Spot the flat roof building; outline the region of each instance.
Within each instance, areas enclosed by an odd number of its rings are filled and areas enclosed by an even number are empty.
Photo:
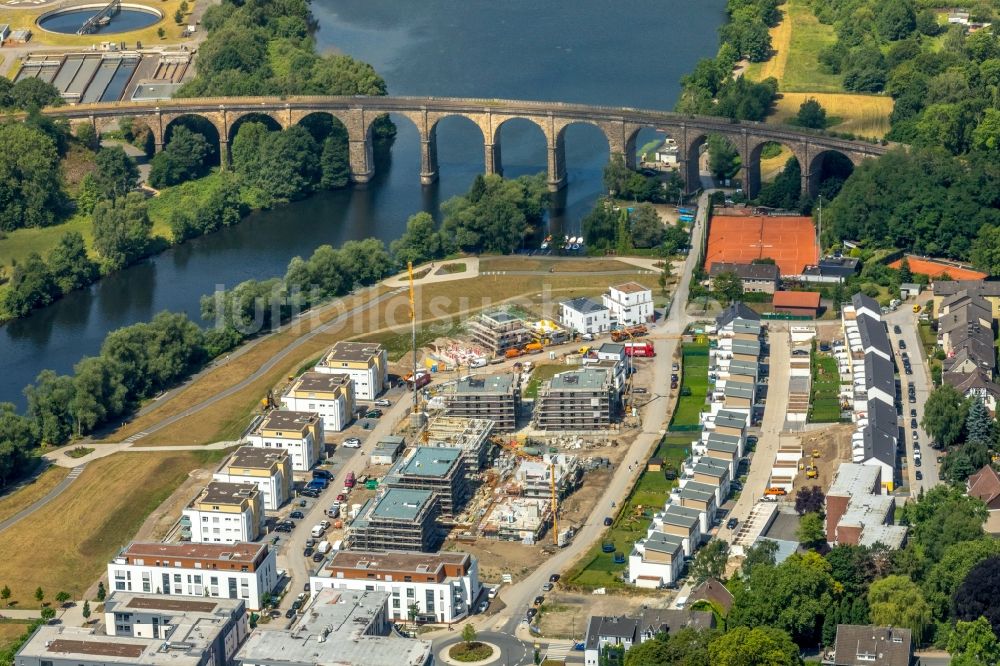
[[[263,606],[262,597],[275,589],[278,581],[275,553],[266,544],[250,543],[225,544],[193,543],[154,543],[132,542],[120,551],[108,565],[108,577],[111,590],[204,598],[242,599],[249,610],[259,610]]]
[[[386,592],[322,589],[312,599],[298,623],[290,629],[281,630],[255,631],[237,653],[237,662],[242,666],[431,666],[434,662],[432,647],[429,641],[405,638],[391,632],[392,627],[386,608],[389,596]]]
[[[618,395],[614,388],[611,372],[605,368],[586,367],[557,374],[539,390],[534,417],[536,428],[543,430],[561,430],[580,431],[600,429],[609,427],[618,410]]]
[[[881,470],[875,466],[863,464],[842,463],[826,496],[826,523],[827,540],[833,544],[871,545],[881,543],[896,550],[904,545],[907,533],[907,527],[894,524],[895,501],[892,495],[882,495]]]
[[[602,303],[609,309],[612,320],[621,326],[630,326],[645,323],[651,320],[654,314],[653,309],[652,290],[636,282],[629,282],[612,286],[602,296]]]
[[[610,312],[608,307],[589,298],[581,297],[559,303],[559,323],[566,328],[577,333],[593,335],[605,332],[610,329]]]
[[[440,512],[439,498],[431,491],[389,487],[380,491],[376,496],[365,503],[358,516],[349,525],[347,538],[350,548],[358,550],[380,550],[433,552],[440,542],[436,520]]]
[[[283,449],[289,452],[292,462],[292,466],[295,471],[309,471],[319,460],[324,444],[323,420],[316,413],[281,410],[273,410],[261,418],[260,422],[253,428],[246,438],[246,443],[252,446],[267,449]]]
[[[355,410],[354,382],[350,374],[317,372],[305,372],[294,380],[282,396],[281,400],[282,406],[285,410],[317,413],[322,418],[324,431],[329,432],[338,432],[344,430],[352,421]]]
[[[456,382],[445,389],[444,397],[447,407],[447,416],[475,419],[488,419],[494,422],[495,429],[499,432],[510,432],[516,430],[521,401],[520,389],[517,375],[509,374],[474,375],[461,378]]]
[[[532,340],[532,333],[521,318],[502,310],[482,314],[468,323],[469,332],[474,343],[482,347],[494,356],[501,356],[509,349],[522,347]]]
[[[213,480],[229,483],[255,483],[260,491],[265,510],[275,511],[292,498],[293,477],[291,460],[286,450],[257,448],[250,446],[242,446],[233,453],[213,475]]]
[[[466,466],[466,472],[470,479],[486,466],[491,456],[492,444],[490,438],[496,424],[492,419],[469,418],[446,416],[437,416],[430,420],[426,428],[427,443],[436,447],[449,447],[461,449]]]
[[[387,487],[430,491],[437,496],[440,506],[440,517],[451,520],[459,513],[471,494],[467,479],[463,453],[460,449],[424,446],[420,446],[411,450],[409,454],[397,460],[385,476],[382,483]]]
[[[371,463],[375,465],[391,465],[396,461],[405,448],[405,438],[401,436],[389,435],[379,439],[372,451],[371,456]]]
[[[262,494],[255,483],[231,483],[212,481],[183,509],[180,521],[182,538],[195,543],[232,543],[256,541],[264,530],[265,518]]]
[[[425,553],[346,550],[335,552],[320,570],[310,578],[311,590],[316,591],[325,588],[360,590],[372,589],[390,594],[388,612],[390,619],[406,621],[410,619],[410,605],[417,604],[420,619],[433,622],[455,622],[472,613],[474,604],[481,593],[477,559],[468,554],[457,552]]]
[[[113,591],[105,602],[103,632],[96,626],[82,627],[42,624],[18,651],[13,663],[22,666],[200,666],[207,664],[227,665],[232,663],[238,648],[247,638],[249,630],[243,601],[236,599],[193,599],[177,596],[158,596]]]
[[[385,389],[388,382],[388,364],[386,348],[380,344],[371,342],[337,341],[315,367],[315,371],[321,373],[349,375],[353,382],[354,398],[360,400],[373,400]]]

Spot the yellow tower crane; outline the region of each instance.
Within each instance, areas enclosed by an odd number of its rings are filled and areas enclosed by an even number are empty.
[[[558,528],[557,519],[558,501],[556,489],[555,474],[555,466],[554,462],[550,462],[550,481],[551,503],[553,526],[553,540],[555,545],[558,546]]]

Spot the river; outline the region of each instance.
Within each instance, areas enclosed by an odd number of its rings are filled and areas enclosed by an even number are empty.
[[[370,63],[385,77],[391,94],[548,100],[661,109],[672,109],[679,92],[679,80],[699,58],[715,54],[718,27],[724,19],[725,0],[622,0],[613,4],[600,0],[426,0],[418,5],[398,0],[313,0],[312,7],[320,26],[317,37],[320,50],[337,49]],[[317,245],[375,236],[389,242],[403,231],[408,216],[421,209],[436,212],[438,202],[465,190],[483,167],[482,137],[472,122],[456,118],[445,119],[438,128],[439,183],[426,189],[419,184],[419,146],[416,128],[403,118],[395,118],[399,130],[388,163],[377,163],[376,177],[367,187],[324,194],[274,210],[255,213],[239,225],[176,247],[0,329],[0,400],[24,404],[22,390],[45,367],[67,374],[82,356],[96,354],[108,331],[150,318],[161,310],[183,311],[198,321],[199,296],[246,279],[282,275],[291,257],[309,254]],[[594,127],[575,125],[566,130],[568,185],[550,224],[572,233],[601,190],[600,175],[609,153],[603,135]],[[514,121],[502,127],[501,138],[505,176],[545,171],[545,141],[539,129]]]

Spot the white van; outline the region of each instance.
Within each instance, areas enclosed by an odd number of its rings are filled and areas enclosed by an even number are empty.
[[[318,538],[324,535],[325,529],[322,525],[318,524],[314,525],[311,531],[311,536],[314,538]]]
[[[331,545],[329,541],[324,540],[317,546],[316,551],[320,553],[325,555],[327,553],[331,550]]]
[[[487,364],[487,359],[485,358],[479,357],[472,360],[470,364],[470,368],[476,368],[485,367]]]

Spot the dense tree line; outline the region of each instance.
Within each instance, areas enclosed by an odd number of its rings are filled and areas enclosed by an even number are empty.
[[[605,189],[619,199],[639,202],[662,203],[676,202],[683,191],[684,181],[676,169],[668,173],[665,181],[658,176],[645,174],[627,167],[622,154],[614,154],[604,168],[602,178]]]
[[[690,235],[680,225],[664,224],[653,206],[647,203],[638,204],[630,210],[623,208],[616,210],[611,199],[598,200],[594,208],[582,221],[582,229],[588,249],[597,252],[613,250],[624,254],[636,249],[654,249],[663,256],[670,256],[690,246]]]
[[[23,316],[32,310],[47,305],[63,294],[91,284],[99,275],[98,264],[88,256],[84,240],[80,233],[70,232],[65,234],[51,251],[46,262],[36,253],[31,253],[25,262],[15,265],[3,301],[3,310],[15,317]]]

